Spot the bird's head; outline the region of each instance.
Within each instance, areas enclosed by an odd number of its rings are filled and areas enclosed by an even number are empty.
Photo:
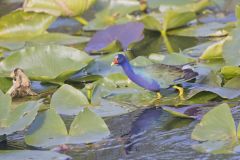
[[[120,65],[124,63],[125,61],[126,63],[127,58],[122,54],[117,54],[114,58],[112,64],[110,65]]]

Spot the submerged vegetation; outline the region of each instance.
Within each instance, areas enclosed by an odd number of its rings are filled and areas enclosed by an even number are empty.
[[[240,128],[236,129],[235,122],[232,115],[239,114],[240,88],[239,80],[240,74],[240,47],[239,43],[240,37],[240,0],[232,1],[227,5],[228,1],[218,0],[171,0],[167,1],[159,0],[85,0],[64,1],[50,0],[17,0],[13,1],[4,0],[0,5],[12,6],[0,12],[0,127],[1,143],[7,142],[10,135],[21,135],[25,145],[42,150],[68,151],[76,149],[80,145],[96,148],[109,142],[112,138],[117,139],[118,143],[126,144],[125,148],[129,148],[128,142],[123,135],[117,137],[110,133],[112,128],[106,120],[146,108],[155,107],[160,108],[183,121],[187,119],[192,122],[200,121],[193,129],[191,137],[192,148],[200,153],[227,154],[235,154],[240,152],[239,147]],[[69,159],[71,157],[52,151],[23,150],[0,150],[0,159],[10,160],[12,157],[38,159],[40,154],[43,159]],[[131,82],[120,66],[110,66],[115,56],[121,54],[125,55],[135,70],[149,69],[134,78],[143,78],[144,84]],[[158,83],[162,97],[157,97],[156,93],[145,89],[153,76]],[[196,73],[193,78],[186,77],[192,82],[179,81],[185,79],[184,75],[177,75],[179,70],[184,73],[184,69],[189,68]],[[183,95],[179,97],[175,85],[184,88]],[[72,121],[66,124],[65,117],[71,117]],[[147,71],[152,77],[147,77]],[[175,77],[180,78],[175,81]]]

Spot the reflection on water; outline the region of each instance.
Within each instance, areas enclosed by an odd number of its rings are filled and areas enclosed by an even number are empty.
[[[119,116],[107,118],[105,119],[111,131],[111,137],[95,144],[70,146],[71,150],[64,153],[72,156],[76,160],[117,160],[115,159],[123,160],[127,159],[142,160],[148,160],[162,159],[166,160],[171,159],[185,159],[189,160],[196,159],[240,159],[240,155],[235,154],[229,155],[215,155],[198,153],[190,147],[197,142],[192,141],[190,136],[193,129],[197,122],[197,121],[175,118],[165,112],[160,108],[149,108],[144,110],[138,110],[134,112]],[[23,148],[33,149],[25,145],[23,141],[23,134],[19,133],[8,137],[8,143],[2,144],[3,149],[25,149]],[[65,117],[66,125],[70,125],[73,118],[71,117]],[[235,119],[239,119],[239,112],[235,114]]]

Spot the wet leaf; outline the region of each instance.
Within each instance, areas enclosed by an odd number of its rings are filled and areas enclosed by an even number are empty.
[[[180,27],[185,25],[192,20],[195,19],[195,13],[186,11],[176,10],[169,10],[165,12],[164,13],[163,15],[161,14],[153,13],[145,16],[141,18],[140,22],[141,22],[144,24],[145,28],[151,30],[164,31],[164,32],[170,29],[172,29]],[[163,17],[163,20],[162,18]]]
[[[88,23],[88,25],[84,26],[83,30],[100,30],[112,25],[121,24],[128,23],[126,22],[133,21],[127,15],[132,12],[139,9],[139,3],[137,0],[119,1],[111,0],[108,6],[105,3],[104,9],[96,14],[95,13],[95,18]]]
[[[168,32],[169,35],[183,36],[192,37],[218,37],[225,36],[229,33],[223,28],[227,25],[220,23],[219,23],[213,22],[215,23],[210,23],[198,25],[193,25],[186,28],[182,28],[171,31]]]
[[[10,78],[0,77],[0,90],[4,91],[2,92],[7,92],[8,90],[12,85],[12,80]]]
[[[200,59],[204,60],[208,60],[221,59],[223,58],[223,46],[225,42],[227,39],[228,38],[224,39],[218,42],[213,44],[206,49],[200,57]]]
[[[0,159],[9,160],[15,160],[17,156],[17,159],[20,160],[24,160],[28,159],[35,160],[43,160],[41,159],[48,160],[70,160],[71,158],[71,157],[66,155],[50,151],[46,151],[22,150],[1,150],[0,153]]]
[[[222,87],[217,87],[201,84],[195,84],[195,85],[193,84],[191,88],[192,92],[193,90],[196,91],[198,93],[204,91],[206,91],[214,93],[222,97],[223,98],[232,99],[236,98],[240,96],[240,91],[238,89],[234,89]]]
[[[229,79],[236,77],[239,77],[240,75],[240,67],[236,66],[224,66],[223,68],[222,66],[221,73],[224,77],[224,78]]]
[[[9,134],[11,134],[17,131],[21,131],[23,130],[31,124],[37,114],[40,104],[39,102],[33,101],[28,102],[20,105],[15,108],[16,109],[11,108],[11,97],[7,95],[4,95],[1,91],[0,93],[0,100],[1,98],[0,109],[1,113],[0,114],[0,135]]]
[[[230,35],[231,35],[231,38],[225,42],[223,49],[223,56],[226,63],[226,65],[233,66],[239,66],[240,64],[240,60],[237,58],[235,58],[240,56],[240,47],[238,41],[239,43],[240,37],[240,28],[235,28],[237,29],[234,29]]]
[[[65,16],[75,16],[83,13],[91,7],[96,1],[97,0],[77,0],[71,1],[65,0],[61,1],[49,0],[25,0],[23,7],[24,11],[43,12],[44,12],[51,15],[58,16],[62,15]]]
[[[169,1],[161,0],[148,0],[148,3],[149,7],[154,8],[161,6],[169,5],[176,6],[186,5],[187,4],[192,3],[195,1],[193,0],[167,0]]]
[[[193,145],[193,149],[201,153],[205,153],[220,154],[230,154],[234,153],[233,150],[233,149],[235,142],[227,141],[208,141],[198,144]]]
[[[230,109],[228,105],[224,103],[224,104],[219,105],[217,106],[206,114],[203,117],[201,121],[194,129],[192,133],[192,139],[200,141],[213,141],[222,140],[220,141],[229,140],[236,140],[236,130],[235,123],[232,116]]]
[[[192,58],[180,53],[173,53],[171,54],[166,55],[158,54],[150,54],[149,59],[156,62],[163,64],[170,65],[181,65],[193,62],[196,60]]]
[[[28,76],[32,79],[36,80],[49,81],[54,81],[59,82],[63,81],[70,75],[76,71],[86,66],[92,59],[92,58],[85,53],[76,49],[68,47],[55,45],[49,45],[45,46],[40,45],[38,46],[31,46],[12,53],[9,57],[5,58],[0,64],[2,72],[5,72],[8,76],[14,68],[19,68],[23,69]]]
[[[9,14],[0,18],[0,38],[4,38],[7,39],[11,38],[23,40],[29,39],[44,33],[46,30],[51,24],[55,19],[55,17],[42,13],[28,13],[22,11],[22,10],[19,10],[12,12]]]
[[[85,49],[86,52],[94,53],[95,52],[104,50],[107,47],[111,44],[114,45],[112,46],[113,50],[114,50],[117,44],[112,44],[115,41],[119,41],[122,47],[122,49],[126,50],[131,43],[136,42],[142,40],[144,36],[143,35],[144,26],[142,23],[136,22],[132,22],[128,23],[119,25],[112,26],[102,31],[98,31],[92,38],[90,42],[88,44]]]
[[[35,120],[30,127],[26,136],[25,137],[25,141],[28,145],[45,148],[57,145],[66,144],[73,144],[90,143],[98,141],[109,136],[110,133],[107,126],[104,121],[104,120],[99,117],[90,110],[86,108],[75,117],[71,125],[70,130],[68,135],[68,133],[64,123],[60,116],[56,113],[53,108],[39,114],[39,115]]]
[[[168,112],[174,116],[176,117],[185,118],[196,119],[200,119],[202,114],[200,112],[202,111],[198,108],[200,108],[200,106],[192,105],[193,106],[179,107],[181,108],[177,107],[178,108],[174,107],[170,107],[166,106],[161,107],[164,108],[162,109]]]
[[[65,84],[66,85],[62,85],[52,96],[50,104],[50,107],[54,107],[57,112],[57,113],[67,115],[76,115],[81,111],[82,111],[85,105],[89,104],[88,100],[84,94],[80,91],[69,85]]]

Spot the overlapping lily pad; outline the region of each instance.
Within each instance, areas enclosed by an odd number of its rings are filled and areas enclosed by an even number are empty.
[[[90,143],[98,141],[109,136],[110,132],[108,128],[103,119],[95,114],[87,108],[82,111],[76,116],[71,125],[69,131],[67,131],[66,127],[63,121],[53,108],[52,108],[44,112],[40,113],[30,127],[26,136],[25,137],[25,141],[28,145],[45,148],[58,145],[65,144],[75,144]]]
[[[20,105],[15,108],[11,108],[11,97],[8,95],[4,95],[1,90],[0,93],[0,100],[1,98],[0,109],[1,113],[0,114],[0,135],[9,134],[14,133],[14,132],[23,130],[31,124],[37,114],[39,107],[41,103],[35,101],[31,101]]]
[[[95,14],[95,18],[89,22],[90,23],[86,26],[84,26],[84,30],[100,30],[112,25],[117,24],[122,24],[131,21],[130,17],[129,19],[127,15],[127,14],[132,12],[133,11],[140,9],[139,3],[137,0],[119,1],[111,0],[105,9]]]
[[[77,0],[71,1],[65,0],[61,1],[49,0],[25,0],[24,2],[23,9],[26,11],[43,12],[56,16],[61,16],[59,15],[68,16],[75,16],[83,13],[93,5],[96,1],[97,0]]]
[[[3,38],[7,39],[11,38],[25,40],[23,39],[28,39],[39,35],[44,33],[46,30],[51,24],[55,19],[55,17],[47,14],[41,13],[27,13],[21,10],[18,10],[0,18],[0,36],[1,40]]]
[[[194,129],[192,133],[192,139],[200,141],[207,141],[200,144],[195,145],[194,148],[202,152],[219,153],[233,153],[233,149],[237,144],[237,134],[236,130],[235,123],[228,105],[224,103],[218,106],[217,106],[206,114],[201,121]]]
[[[12,53],[9,57],[5,58],[0,64],[1,68],[0,70],[8,75],[9,75],[11,71],[15,68],[19,68],[23,69],[28,76],[32,79],[36,80],[49,81],[63,82],[67,77],[76,71],[86,66],[92,59],[91,57],[86,54],[86,53],[73,48],[55,45],[40,45],[36,46],[31,46]]]

